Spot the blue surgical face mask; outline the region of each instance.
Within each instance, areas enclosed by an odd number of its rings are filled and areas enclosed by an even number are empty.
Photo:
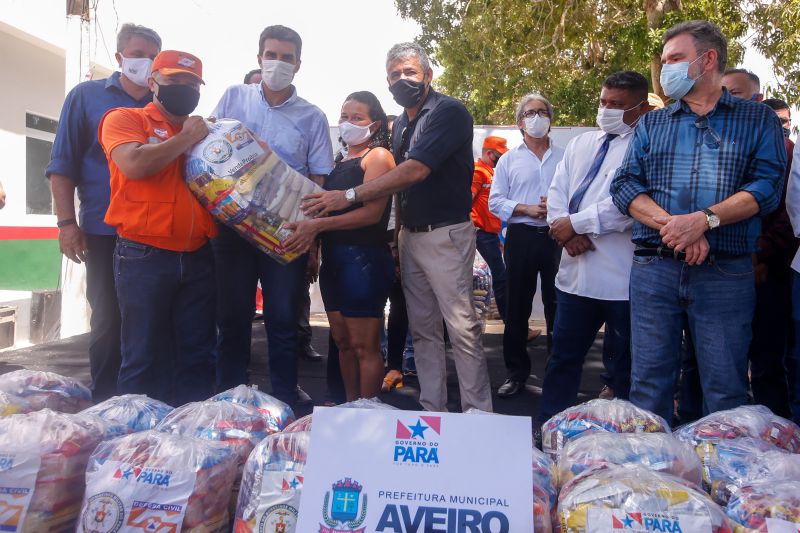
[[[704,52],[698,58],[691,62],[686,61],[662,65],[662,69],[660,77],[660,82],[665,95],[676,100],[680,99],[690,92],[695,83],[702,75],[702,74],[696,78],[689,78],[689,72],[690,66],[703,57],[708,52]]]

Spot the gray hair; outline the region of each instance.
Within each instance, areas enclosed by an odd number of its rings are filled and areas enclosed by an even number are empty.
[[[117,52],[121,52],[127,45],[130,39],[135,36],[139,36],[152,42],[157,45],[158,49],[161,50],[162,42],[160,36],[153,30],[144,26],[138,25],[131,23],[125,23],[122,26],[117,35]]]
[[[539,93],[529,93],[521,98],[516,107],[516,120],[518,124],[522,120],[525,106],[532,101],[538,101],[544,104],[552,123],[554,116],[554,112],[552,104],[542,95]]]
[[[423,72],[427,72],[431,68],[429,58],[425,50],[418,44],[410,42],[406,42],[396,44],[391,48],[387,54],[386,61],[386,65],[387,71],[391,64],[399,60],[405,60],[414,57],[418,59]]]
[[[665,32],[662,39],[662,43],[665,44],[670,40],[682,34],[687,34],[692,37],[698,54],[704,53],[711,49],[716,50],[718,55],[718,63],[717,68],[719,72],[724,72],[728,61],[728,51],[727,40],[721,30],[717,25],[705,20],[693,20],[680,23],[672,27]]]

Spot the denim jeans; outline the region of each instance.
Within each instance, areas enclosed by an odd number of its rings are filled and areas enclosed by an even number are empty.
[[[121,314],[122,361],[118,382],[119,394],[144,394],[174,405],[207,399],[211,395],[213,382],[212,364],[215,341],[215,314],[214,263],[211,248],[207,245],[194,252],[172,252],[121,238],[117,242],[114,258],[116,288]]]
[[[297,368],[298,322],[304,290],[306,290],[305,275],[307,256],[300,257],[287,265],[283,265],[237,235],[233,230],[218,223],[219,234],[212,242],[217,267],[217,321],[218,335],[216,355],[217,388],[221,390],[248,383],[248,368],[250,363],[252,323],[255,305],[254,298],[257,282],[261,282],[264,304],[263,315],[268,347],[270,376],[273,395],[284,402],[293,403],[297,397]]]
[[[614,301],[593,299],[564,292],[557,289],[557,302],[551,355],[547,362],[543,381],[542,400],[539,423],[543,424],[551,417],[574,404],[577,398],[585,356],[592,345],[601,326],[606,323],[604,350],[608,355],[607,369],[611,377],[609,384],[614,388],[615,396],[627,400],[630,386],[630,307],[628,301]]]
[[[505,321],[507,300],[506,275],[506,268],[503,258],[498,234],[477,230],[476,237],[476,249],[488,264],[492,277],[492,286],[498,311],[502,319]]]
[[[681,362],[680,349],[684,319],[688,324],[694,346],[706,408],[712,413],[720,410],[734,408],[747,403],[747,353],[751,338],[755,296],[752,262],[750,256],[717,259],[712,256],[705,264],[694,266],[669,258],[634,256],[630,285],[632,346],[632,374],[630,399],[635,405],[653,412],[671,422],[673,413],[673,399]]]
[[[793,270],[792,291],[792,314],[793,320],[795,341],[793,349],[789,351],[790,356],[787,359],[786,363],[792,414],[792,418],[794,422],[800,424],[800,274]]]
[[[117,394],[117,382],[121,361],[120,347],[121,343],[120,336],[121,320],[114,280],[114,253],[117,239],[116,235],[95,235],[87,234],[86,283],[86,296],[92,311],[90,324],[89,349],[89,358],[92,381],[91,386],[93,401],[99,403]]]

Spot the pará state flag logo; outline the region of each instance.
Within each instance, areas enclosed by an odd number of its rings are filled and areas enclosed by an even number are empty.
[[[614,533],[641,532],[676,533],[712,533],[711,521],[709,516],[704,514],[683,514],[642,512],[593,507],[589,509],[587,523],[586,533],[606,533],[610,531]]]
[[[396,419],[394,455],[393,459],[395,464],[422,466],[439,466],[439,438],[442,433],[441,417],[423,415],[412,419],[408,417]]]
[[[301,489],[304,481],[304,477],[300,475],[293,475],[295,476],[284,477],[282,481],[282,491],[292,491]]]

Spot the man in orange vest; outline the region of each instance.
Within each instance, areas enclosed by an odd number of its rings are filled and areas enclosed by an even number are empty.
[[[213,351],[216,342],[214,261],[209,239],[216,235],[216,227],[210,215],[197,201],[183,180],[184,152],[207,136],[208,129],[202,117],[190,115],[197,106],[202,82],[202,62],[190,53],[163,50],[154,60],[148,81],[154,100],[143,108],[119,108],[111,110],[103,117],[98,128],[99,140],[109,161],[111,198],[104,222],[117,228],[118,238],[114,254],[115,281],[121,316],[121,347],[122,363],[118,379],[118,393],[141,393],[177,405],[208,398],[212,391],[212,371]]]
[[[473,178],[471,189],[473,199],[472,203],[471,218],[477,229],[476,242],[476,249],[488,264],[492,277],[492,285],[499,314],[505,321],[506,303],[506,273],[498,234],[501,230],[501,221],[489,211],[488,200],[494,172],[494,168],[499,158],[508,151],[506,139],[498,136],[487,136],[484,141],[481,156],[475,163]]]

